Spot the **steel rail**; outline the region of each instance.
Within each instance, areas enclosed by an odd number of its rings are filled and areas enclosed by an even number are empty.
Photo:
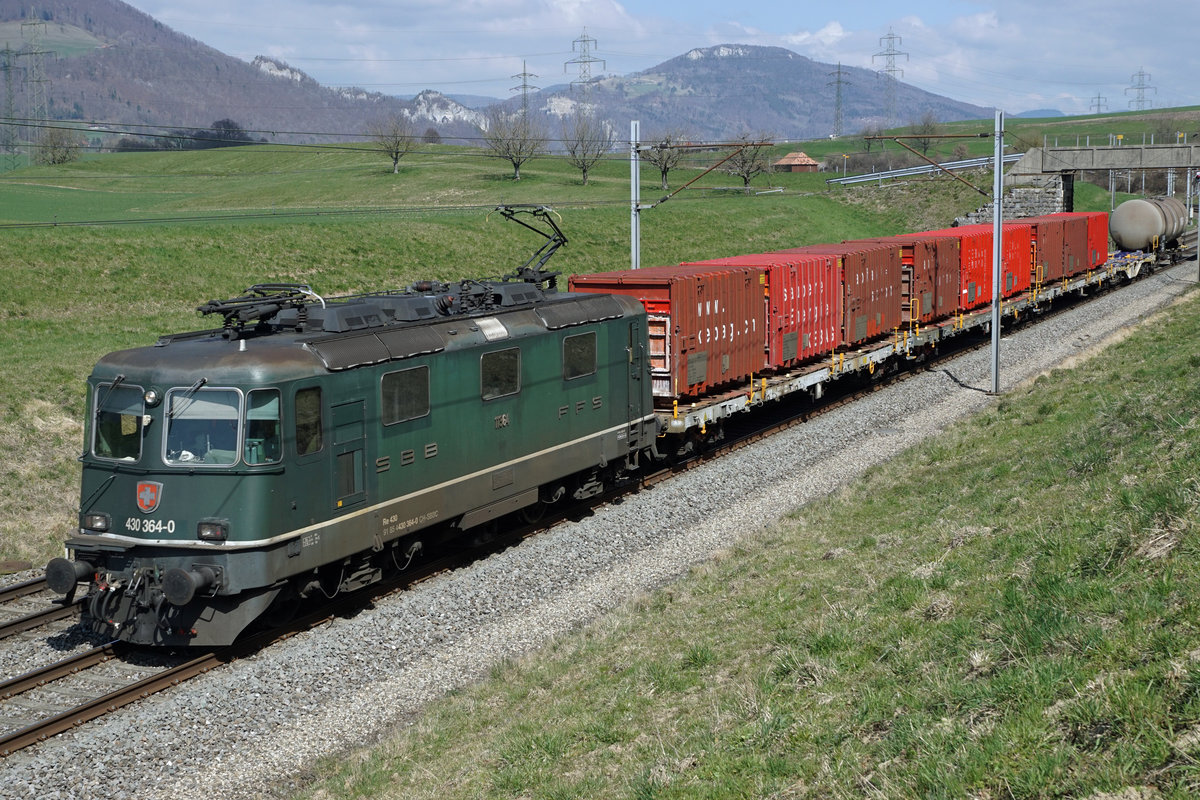
[[[118,657],[120,653],[116,643],[109,643],[75,655],[54,663],[6,680],[0,683],[0,700],[6,700],[29,690],[41,687],[67,676],[72,675]]]
[[[47,589],[45,577],[38,577],[4,587],[0,589],[0,603],[7,602],[27,595],[36,593]]]
[[[51,622],[70,617],[76,617],[80,616],[83,598],[79,598],[66,605],[53,605],[0,623],[0,639],[4,638],[45,625]]]
[[[95,699],[18,730],[0,736],[0,757],[5,757],[19,750],[80,726],[99,717],[204,673],[227,661],[223,651],[208,652]]]

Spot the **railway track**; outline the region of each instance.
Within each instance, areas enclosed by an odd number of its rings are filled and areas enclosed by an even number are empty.
[[[59,599],[52,600],[44,578],[35,578],[0,589],[0,640],[27,631],[35,629],[58,620],[78,618],[81,608],[81,599],[71,599],[69,603]],[[32,610],[24,610],[25,601],[41,593],[46,593],[45,603]]]
[[[0,759],[204,674],[221,665],[249,656],[275,643],[328,622],[339,616],[355,614],[386,596],[408,588],[478,558],[480,549],[437,558],[418,568],[352,594],[340,597],[280,628],[258,633],[227,647],[179,654],[114,642],[104,644],[18,676],[0,682]],[[523,526],[509,536],[499,537],[482,550],[507,547],[531,533],[533,526]],[[18,592],[32,593],[40,590],[20,584],[5,590],[19,596]],[[78,615],[78,607],[69,609]]]
[[[110,643],[0,683],[0,722],[8,728],[0,736],[0,756],[7,756],[21,749],[83,724],[205,672],[221,664],[225,660],[220,652],[214,651],[182,659],[165,654],[152,654],[155,661],[175,661],[164,665],[138,664],[133,650],[116,643]],[[81,695],[88,699],[78,703],[73,699]],[[150,658],[144,651],[137,651],[144,659]],[[100,674],[106,665],[112,665],[106,673]]]

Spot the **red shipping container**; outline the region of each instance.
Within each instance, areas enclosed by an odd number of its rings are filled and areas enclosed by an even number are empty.
[[[800,362],[830,353],[838,344],[840,325],[840,275],[833,256],[812,255],[748,254],[733,257],[688,263],[684,266],[712,265],[749,268],[756,271],[765,299],[766,366],[773,368],[788,368]]]
[[[654,397],[670,399],[696,397],[737,382],[743,382],[764,368],[765,298],[754,269],[712,266],[700,267],[664,266],[570,277],[569,286],[572,291],[619,294],[641,300],[648,313],[648,334]]]
[[[841,345],[853,346],[892,332],[901,325],[900,288],[902,269],[900,247],[869,242],[816,245],[780,251],[778,253],[829,255],[837,258],[842,271],[841,320]]]
[[[1086,248],[1082,256],[1080,264],[1075,271],[1068,274],[1076,274],[1102,266],[1109,260],[1109,215],[1105,212],[1063,212],[1049,216],[1056,217],[1073,217],[1082,218],[1086,221],[1087,235]]]
[[[960,280],[960,241],[953,237],[912,235],[885,237],[852,241],[869,241],[900,246],[903,275],[901,285],[901,303],[902,325],[916,322],[927,323],[951,316],[957,311]]]
[[[1081,217],[1071,216],[1064,216],[1064,230],[1065,274],[1071,276],[1085,272],[1089,269],[1088,236],[1087,220]]]
[[[1068,274],[1067,247],[1067,231],[1068,219],[1055,215],[1040,216],[1021,218],[1021,222],[1032,226],[1034,254],[1034,279],[1044,285],[1061,279]]]
[[[993,225],[969,225],[908,235],[913,236],[943,235],[959,238],[961,243],[960,310],[964,311],[988,305],[992,300],[993,258]],[[1029,290],[1032,270],[1032,232],[1029,225],[1011,221],[1003,226],[1001,262],[1001,291],[1003,297],[1009,297]]]
[[[965,228],[953,228],[903,235],[909,237],[948,236],[960,241],[960,279],[957,308],[961,312],[988,304],[991,300],[992,260],[992,238],[990,229],[983,231],[980,226],[970,226]]]

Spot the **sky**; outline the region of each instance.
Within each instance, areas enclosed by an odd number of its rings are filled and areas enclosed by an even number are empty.
[[[926,0],[828,3],[716,2],[712,0],[480,0],[356,0],[352,4],[312,0],[126,0],[175,30],[246,62],[261,54],[280,59],[329,87],[353,86],[410,99],[422,90],[507,98],[524,82],[541,89],[579,79],[583,67],[593,76],[638,72],[695,48],[725,43],[783,47],[820,62],[879,70],[895,66],[895,78],[930,92],[1012,114],[1038,109],[1055,109],[1074,114],[1200,104],[1200,1],[1171,0],[1137,9],[1137,4],[1112,0]]]

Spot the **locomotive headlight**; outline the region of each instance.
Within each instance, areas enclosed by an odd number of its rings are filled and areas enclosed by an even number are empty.
[[[201,540],[219,542],[225,541],[228,537],[228,522],[224,520],[200,520],[197,526],[197,538]]]
[[[152,388],[145,391],[143,399],[146,406],[149,407],[154,407],[158,405],[162,398],[159,390]]]
[[[102,532],[106,532],[110,530],[110,517],[107,513],[99,512],[93,512],[83,515],[81,527],[88,530]]]

